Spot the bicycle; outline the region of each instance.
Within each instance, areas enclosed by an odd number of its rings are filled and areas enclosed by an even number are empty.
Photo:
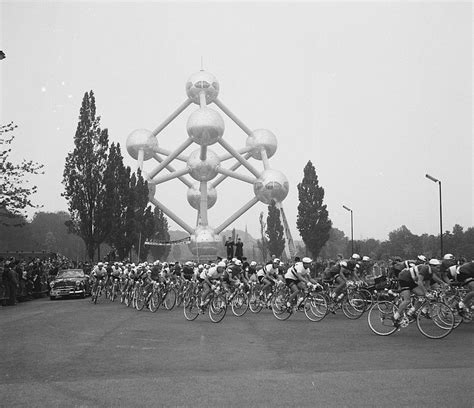
[[[113,281],[109,293],[109,300],[113,303],[118,296],[119,287],[118,278],[114,276]]]
[[[285,284],[281,281],[277,281],[272,287],[270,293],[260,295],[263,284],[255,282],[251,282],[249,301],[249,307],[252,313],[258,313],[264,308],[270,308],[273,300],[275,296],[282,288]]]
[[[96,304],[98,303],[98,299],[101,297],[103,289],[103,285],[104,285],[103,279],[100,279],[97,284],[95,288],[92,291],[91,302],[94,302],[92,303]]]
[[[200,292],[192,294],[184,303],[184,315],[187,320],[192,321],[196,319],[200,314],[204,314],[207,309],[210,320],[214,323],[219,323],[225,317],[227,309],[227,303],[225,295],[223,294],[221,285],[217,283],[212,285],[210,294],[205,304],[201,306],[200,303],[201,297]]]
[[[366,309],[366,300],[358,292],[353,285],[349,282],[344,291],[336,297],[335,294],[335,286],[332,282],[324,281],[323,284],[324,291],[322,293],[325,298],[327,305],[327,312],[335,314],[337,310],[341,309],[344,315],[349,319],[354,320],[360,318]],[[320,308],[322,311],[323,304],[321,304]]]
[[[228,296],[227,301],[227,305],[231,304],[231,310],[235,316],[240,317],[244,315],[247,311],[249,307],[249,297],[247,293],[244,288],[244,283],[239,283],[238,287],[233,287]]]
[[[435,299],[430,299],[431,295],[427,297],[418,297],[419,304],[412,315],[404,314],[399,322],[395,321],[394,315],[402,299],[398,297],[393,301],[384,300],[373,304],[368,313],[368,324],[371,330],[376,334],[382,336],[388,336],[416,321],[417,327],[421,334],[431,339],[440,339],[449,335],[454,328],[455,319],[451,308],[446,304]],[[416,296],[412,294],[411,299],[411,305],[413,307]]]

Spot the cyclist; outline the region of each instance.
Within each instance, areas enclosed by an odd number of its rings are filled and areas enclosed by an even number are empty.
[[[343,295],[342,291],[346,288],[347,282],[351,277],[356,277],[354,278],[359,279],[357,274],[355,271],[357,267],[357,262],[353,259],[348,259],[350,260],[340,262],[334,265],[329,271],[331,278],[337,286],[334,291],[331,295],[332,298],[338,300],[342,299]]]
[[[225,268],[222,274],[221,279],[224,287],[227,292],[229,291],[231,287],[236,287],[240,284],[241,280],[241,275],[242,271],[241,267],[242,263],[240,260],[236,259],[230,264]]]
[[[107,271],[103,263],[99,262],[96,267],[95,266],[91,273],[92,280],[93,278],[94,283],[92,291],[95,292],[97,288],[99,281],[104,280],[107,276]]]
[[[439,267],[440,261],[436,259],[432,259],[426,264],[414,265],[401,271],[398,278],[400,289],[400,294],[402,301],[394,315],[395,324],[399,324],[403,312],[410,303],[410,295],[413,293],[419,296],[425,296],[429,287],[430,281],[433,276],[433,272],[432,268]],[[416,310],[416,305],[407,312],[409,316]]]
[[[213,268],[212,266],[208,269],[204,269],[199,276],[199,280],[203,285],[203,289],[202,293],[200,306],[203,307],[207,303],[207,299],[215,283],[219,281],[224,270],[225,270],[226,266],[225,262],[221,261],[215,266]]]
[[[310,268],[312,261],[312,259],[308,257],[304,257],[301,262],[297,262],[292,266],[288,269],[284,276],[286,284],[290,289],[292,293],[288,299],[287,307],[291,307],[299,291],[305,289],[307,284],[311,282],[316,285],[317,283],[310,275]]]
[[[468,292],[462,300],[458,303],[458,309],[463,313],[469,313],[472,300],[474,296],[474,261],[473,261],[462,264],[458,270],[458,281],[466,288]]]
[[[182,278],[189,281],[190,279],[191,281],[194,275],[194,263],[191,261],[187,261],[183,266],[180,272],[180,274],[181,278]],[[199,265],[201,268],[202,266],[201,270],[203,269],[203,265]]]
[[[248,267],[245,271],[246,277],[249,282],[254,281],[256,281],[257,267],[257,262],[255,261],[251,261]]]
[[[278,278],[280,263],[280,258],[274,258],[271,263],[266,264],[262,269],[263,271],[263,278],[259,279],[262,284],[262,281],[264,285],[261,290],[259,296],[261,296],[266,293],[267,289],[271,286],[277,282]],[[259,274],[257,271],[257,278]],[[261,277],[261,271],[260,274]]]

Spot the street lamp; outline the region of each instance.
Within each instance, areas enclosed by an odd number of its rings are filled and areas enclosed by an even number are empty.
[[[440,229],[440,247],[441,257],[443,257],[443,237],[442,216],[442,200],[441,185],[441,181],[432,176],[426,173],[425,177],[432,181],[439,184],[439,209]]]
[[[352,209],[348,208],[347,206],[343,205],[342,207],[346,210],[350,212],[351,216],[351,252],[352,250],[351,256],[354,252],[354,248],[353,233],[353,213]]]

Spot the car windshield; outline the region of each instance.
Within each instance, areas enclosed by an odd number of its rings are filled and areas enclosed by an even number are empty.
[[[67,271],[62,271],[58,273],[57,278],[62,278],[60,279],[69,278],[83,278],[84,276],[84,272],[80,270],[65,270]]]

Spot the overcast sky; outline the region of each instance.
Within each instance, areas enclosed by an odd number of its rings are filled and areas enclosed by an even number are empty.
[[[350,215],[341,205],[353,208],[355,239],[387,239],[389,232],[405,224],[415,234],[439,234],[438,186],[424,177],[427,172],[442,181],[444,230],[451,230],[456,223],[466,227],[473,226],[472,67],[472,2],[255,2],[236,3],[92,2],[1,2],[1,48],[8,57],[0,62],[1,84],[1,124],[13,121],[18,125],[12,158],[34,160],[45,164],[45,175],[34,179],[39,189],[34,201],[44,205],[43,211],[67,210],[61,182],[66,154],[72,150],[83,93],[93,89],[102,128],[108,128],[111,141],[120,142],[127,166],[136,166],[124,147],[129,133],[138,128],[154,129],[186,99],[185,82],[202,67],[215,75],[221,85],[219,97],[250,129],[267,128],[278,137],[278,150],[270,160],[271,167],[286,173],[291,191],[283,203],[295,239],[300,239],[296,229],[297,187],[308,159],[314,164],[333,225],[350,236]],[[217,226],[254,195],[251,185],[228,179],[218,187],[218,202],[209,212],[209,225]],[[192,226],[195,222],[196,214],[186,201],[186,187],[177,180],[158,187],[156,197]],[[160,146],[172,151],[186,139],[186,120],[196,108],[194,104],[158,136]],[[258,215],[267,208],[260,202],[232,225],[258,237]],[[237,149],[245,145],[246,135],[222,113],[226,126],[224,139]],[[173,167],[181,168],[185,165],[178,161]],[[147,162],[145,168],[156,164]]]

